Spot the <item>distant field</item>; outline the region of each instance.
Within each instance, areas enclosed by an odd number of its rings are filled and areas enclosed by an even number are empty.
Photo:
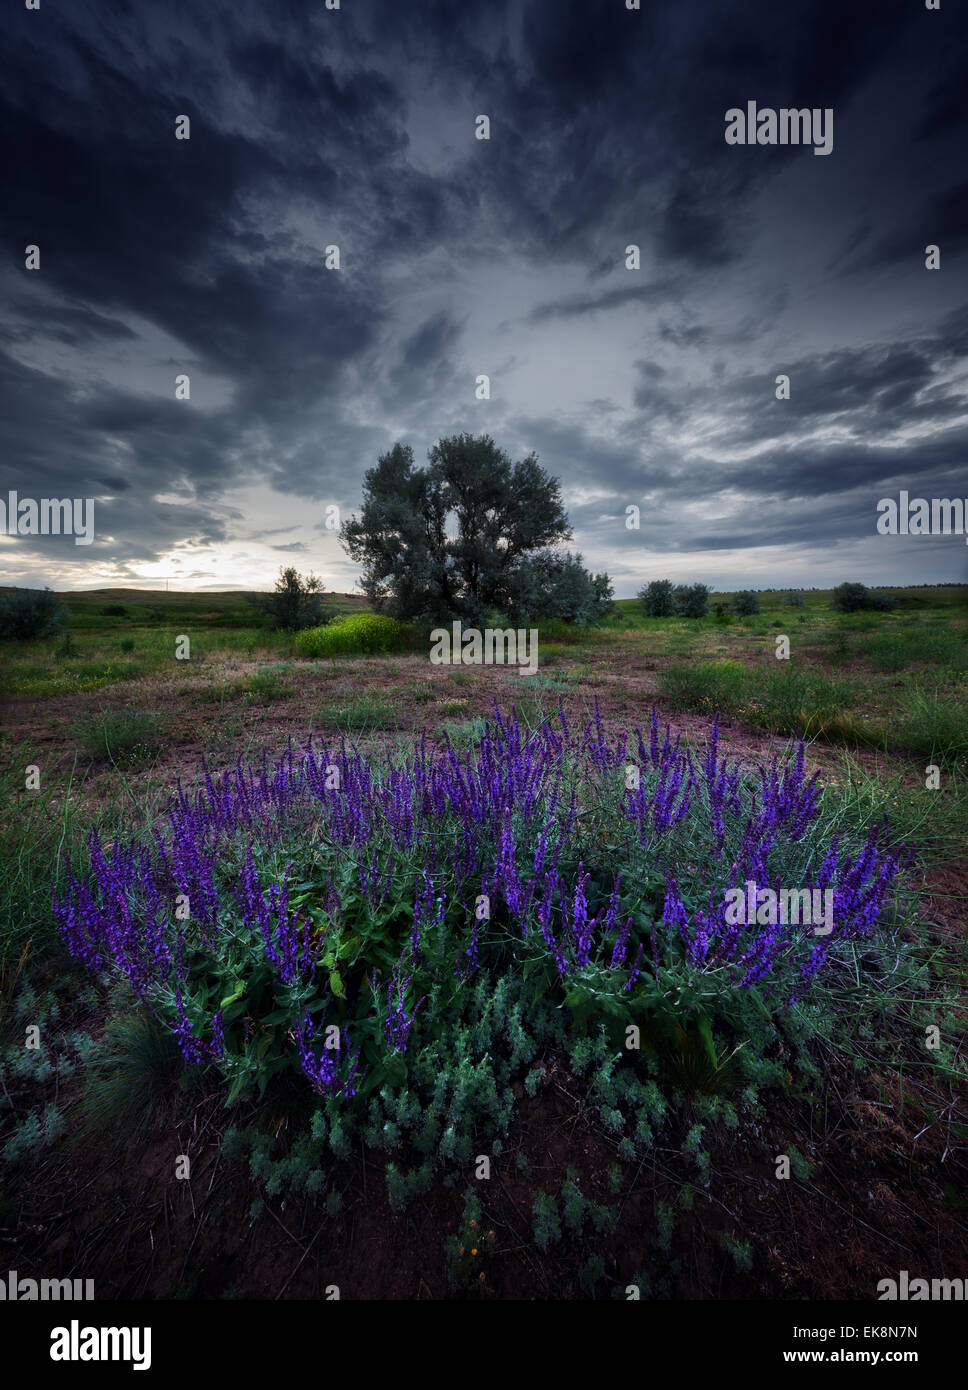
[[[196,593],[168,593],[151,590],[107,589],[61,594],[70,612],[70,622],[53,639],[5,644],[0,653],[0,690],[42,696],[94,690],[171,669],[177,636],[189,635],[193,660],[200,663],[211,653],[233,651],[247,656],[292,654],[291,637],[271,631],[242,592]],[[348,594],[326,594],[326,609],[340,613],[366,610],[363,598]]]
[[[0,692],[38,700],[116,688],[115,698],[148,707],[160,701],[159,717],[171,718],[185,701],[184,728],[212,701],[243,714],[261,696],[279,712],[316,706],[324,679],[330,700],[352,701],[365,688],[359,721],[371,728],[420,728],[428,715],[425,684],[461,682],[449,704],[466,721],[484,715],[509,678],[515,697],[545,703],[564,694],[585,703],[606,697],[617,715],[657,697],[666,710],[733,716],[755,729],[820,738],[836,744],[909,752],[950,763],[968,755],[968,587],[896,589],[897,608],[888,613],[837,614],[828,591],[805,592],[803,607],[790,607],[784,593],[761,593],[762,612],[742,618],[711,615],[701,620],[646,618],[638,600],[620,600],[600,629],[581,631],[559,622],[539,624],[539,672],[525,680],[500,668],[436,669],[420,657],[349,658],[323,663],[300,659],[292,636],[270,630],[241,592],[192,594],[110,589],[64,595],[71,613],[71,624],[52,639],[3,645]],[[328,607],[341,613],[367,610],[362,597],[327,594]],[[175,643],[179,636],[190,637],[191,660],[175,660]],[[777,659],[777,637],[788,638],[790,659]],[[713,594],[713,603],[729,601],[729,594]]]

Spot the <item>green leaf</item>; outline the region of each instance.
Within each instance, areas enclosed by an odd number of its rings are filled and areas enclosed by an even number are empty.
[[[223,1010],[236,1001],[241,998],[245,991],[246,981],[237,981],[234,991],[223,998],[219,1006],[219,1010]]]
[[[226,1106],[231,1106],[237,1101],[241,1093],[247,1082],[248,1078],[246,1074],[242,1073],[234,1079],[232,1083],[226,1099]]]
[[[700,1037],[704,1044],[708,1055],[714,1068],[718,1068],[719,1060],[716,1051],[710,1020],[704,1015],[698,1018],[698,1029]]]

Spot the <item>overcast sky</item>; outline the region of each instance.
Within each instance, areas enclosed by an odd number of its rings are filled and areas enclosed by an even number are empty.
[[[956,581],[967,575],[965,537],[878,537],[875,506],[882,496],[968,497],[968,167],[968,23],[954,0],[931,12],[916,0],[712,0],[627,7],[622,0],[344,0],[332,11],[321,0],[44,0],[36,12],[11,3],[1,19],[0,496],[94,498],[95,543],[77,547],[70,537],[0,536],[0,585],[268,588],[281,563],[318,572],[329,589],[352,590],[359,572],[324,525],[325,507],[358,508],[363,472],[398,439],[422,462],[435,438],[460,431],[489,434],[515,459],[532,452],[558,478],[585,564],[611,573],[620,598],[656,576],[734,587]],[[833,109],[833,148],[726,144],[726,111],[764,106]],[[925,269],[926,245],[940,246],[941,270]],[[790,376],[790,400],[777,400],[775,378]],[[26,246],[40,246],[40,269],[26,269]],[[180,374],[190,377],[190,400],[175,399]],[[640,529],[626,528],[628,505],[641,508]],[[475,399],[480,375],[490,377],[490,400]],[[490,140],[476,139],[478,116],[490,118]],[[640,269],[626,268],[628,245],[640,247]],[[180,115],[190,117],[190,139],[175,139]],[[330,245],[340,247],[340,269],[324,266]]]

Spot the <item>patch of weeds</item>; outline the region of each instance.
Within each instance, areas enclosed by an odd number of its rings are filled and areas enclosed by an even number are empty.
[[[323,726],[331,726],[345,732],[396,727],[398,719],[397,711],[385,697],[368,694],[350,700],[342,704],[323,705],[318,710],[316,722]]]
[[[37,1155],[44,1149],[54,1144],[65,1132],[66,1126],[63,1117],[54,1105],[48,1103],[43,1111],[33,1110],[18,1122],[2,1151],[3,1162],[13,1165]]]
[[[428,703],[434,700],[435,696],[432,682],[426,681],[413,681],[405,689],[406,698],[413,703]]]
[[[484,1231],[481,1205],[476,1195],[470,1190],[466,1196],[461,1225],[457,1234],[447,1238],[447,1275],[450,1285],[478,1297],[486,1296],[493,1292],[488,1282],[488,1266],[495,1249],[496,1235],[494,1230]]]
[[[466,710],[468,703],[467,698],[457,698],[442,701],[437,704],[436,708],[441,716],[462,714]]]
[[[153,760],[161,750],[163,739],[161,720],[153,710],[106,710],[78,721],[73,732],[85,753],[92,759],[104,759],[117,766],[137,766]]]
[[[247,680],[244,687],[247,692],[244,703],[247,705],[268,703],[285,698],[292,693],[292,686],[280,680],[277,673],[270,671],[264,671],[258,673]]]
[[[441,729],[441,734],[447,738],[454,749],[459,750],[466,750],[474,747],[479,743],[485,732],[486,722],[482,717],[476,717],[457,723],[445,723]]]

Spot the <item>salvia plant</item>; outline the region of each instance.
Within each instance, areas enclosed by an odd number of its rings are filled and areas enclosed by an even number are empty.
[[[564,709],[530,729],[496,709],[473,750],[422,738],[408,753],[366,756],[353,745],[291,747],[276,763],[205,774],[193,792],[177,787],[162,825],[150,837],[107,845],[92,832],[86,867],[70,866],[54,912],[71,955],[95,971],[121,977],[174,1036],[186,1064],[219,1068],[231,1102],[283,1075],[300,1078],[325,1106],[325,1137],[337,1154],[350,1143],[338,1113],[378,1107],[367,1127],[390,1147],[405,1130],[442,1158],[465,1158],[467,1125],[485,1117],[493,1132],[505,1130],[511,1114],[510,1074],[527,1071],[538,1046],[532,1024],[540,1004],[569,1011],[576,1072],[593,1066],[599,1102],[619,1130],[627,1101],[638,1105],[638,1143],[661,1118],[662,1100],[596,1050],[603,1025],[698,1022],[716,1070],[721,1064],[710,1024],[725,1029],[737,1000],[751,1000],[766,1019],[797,1010],[827,973],[891,930],[898,876],[910,855],[880,823],[861,837],[827,829],[818,774],[806,775],[804,744],[752,773],[723,758],[715,722],[700,758],[660,726],[655,709],[646,730],[608,739],[597,709],[582,729],[571,729]],[[821,937],[801,923],[735,923],[727,911],[728,893],[752,880],[761,887],[832,890],[834,930]],[[380,1099],[424,1067],[427,1103],[411,1116]]]

